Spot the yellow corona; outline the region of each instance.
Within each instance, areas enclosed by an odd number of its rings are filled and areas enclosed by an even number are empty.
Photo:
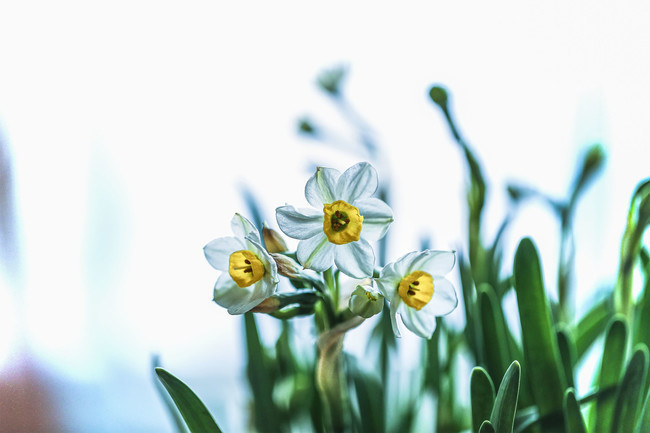
[[[404,302],[409,306],[418,310],[424,307],[432,298],[434,291],[433,277],[429,274],[423,271],[415,271],[403,278],[400,282],[398,288],[398,293]]]
[[[339,245],[345,244],[359,240],[363,223],[363,217],[359,213],[359,209],[342,200],[338,200],[330,204],[324,204],[324,217],[323,230],[330,242]]]
[[[240,250],[231,254],[229,260],[229,273],[232,278],[239,287],[247,287],[261,280],[265,272],[265,269],[263,264],[254,253],[248,250]]]

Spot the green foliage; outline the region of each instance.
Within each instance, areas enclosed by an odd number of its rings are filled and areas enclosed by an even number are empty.
[[[575,396],[574,388],[570,388],[565,392],[564,405],[564,416],[567,433],[587,433],[586,427],[581,413],[579,404]]]
[[[470,381],[470,391],[472,414],[472,425],[474,433],[478,433],[481,426],[484,420],[489,420],[494,406],[495,395],[495,391],[493,383],[487,371],[481,367],[475,367],[472,371]]]
[[[505,373],[497,394],[492,412],[490,417],[490,421],[493,425],[496,433],[512,433],[517,405],[519,390],[520,374],[521,370],[518,362],[514,361]]]
[[[160,380],[169,393],[186,423],[191,433],[221,433],[220,429],[205,406],[192,390],[180,380],[162,368],[158,367],[155,370]]]

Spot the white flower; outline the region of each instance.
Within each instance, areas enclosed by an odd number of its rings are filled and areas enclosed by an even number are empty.
[[[442,251],[426,250],[422,252],[412,252],[385,266],[376,280],[379,289],[389,302],[393,329],[396,336],[400,337],[396,316],[400,316],[403,323],[409,330],[423,338],[431,338],[436,326],[436,316],[446,315],[456,308],[458,301],[453,285],[443,276],[453,269],[455,262],[455,253],[450,251]]]
[[[352,293],[349,300],[349,309],[355,314],[367,319],[381,312],[384,304],[384,296],[369,285],[357,285],[355,290]]]
[[[276,263],[266,250],[261,245],[259,231],[251,222],[239,214],[235,214],[231,222],[232,230],[235,236],[218,238],[208,243],[204,248],[205,257],[211,266],[222,272],[217,281],[214,288],[214,301],[221,306],[227,308],[229,314],[242,314],[250,310],[272,295],[279,281]]]
[[[378,179],[376,171],[369,163],[359,163],[347,169],[343,174],[334,169],[319,167],[316,172],[308,181],[305,188],[306,199],[315,209],[298,209],[288,205],[277,208],[276,215],[279,227],[287,236],[300,240],[297,250],[298,261],[305,267],[318,271],[325,271],[335,263],[340,270],[351,277],[362,278],[372,275],[375,261],[374,253],[369,241],[375,241],[384,236],[393,218],[392,211],[388,205],[380,199],[372,197],[378,186]]]

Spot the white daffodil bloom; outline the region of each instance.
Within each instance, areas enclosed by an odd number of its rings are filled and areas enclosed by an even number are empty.
[[[372,196],[378,188],[378,176],[373,166],[364,162],[350,167],[342,174],[335,169],[319,167],[316,172],[308,181],[305,188],[305,196],[310,205],[317,209],[298,209],[288,205],[277,208],[276,215],[279,227],[287,236],[300,240],[297,250],[297,258],[304,267],[318,271],[325,271],[334,264],[344,273],[355,278],[362,278],[372,276],[375,259],[373,249],[369,242],[378,240],[384,236],[393,219],[392,209],[384,202]]]
[[[385,266],[376,281],[381,292],[390,303],[391,319],[395,336],[400,337],[396,316],[399,315],[403,323],[410,331],[423,338],[431,338],[436,326],[436,316],[446,315],[456,308],[458,301],[453,285],[443,276],[451,271],[455,263],[455,253],[450,251],[442,251],[426,250],[422,252],[412,252]]]
[[[211,266],[222,272],[215,285],[213,300],[219,305],[226,308],[231,315],[242,314],[250,310],[258,305],[273,294],[279,281],[276,263],[267,251],[261,245],[259,231],[251,222],[239,214],[235,214],[231,222],[232,230],[235,236],[218,238],[208,243],[204,248],[205,257]]]

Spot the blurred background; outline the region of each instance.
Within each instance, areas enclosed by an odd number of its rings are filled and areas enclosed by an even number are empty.
[[[630,198],[637,183],[649,175],[650,149],[650,5],[640,3],[551,3],[544,6],[518,2],[415,4],[264,2],[4,2],[0,3],[0,431],[6,432],[156,432],[173,430],[154,387],[151,363],[154,354],[203,399],[225,431],[246,431],[247,391],[243,372],[242,321],[210,302],[217,273],[206,262],[201,248],[213,238],[230,235],[229,221],[235,212],[247,213],[243,190],[255,197],[271,227],[275,227],[274,208],[286,203],[305,205],[304,185],[316,164],[341,170],[370,157],[355,145],[358,130],[350,127],[350,118],[361,120],[384,154],[377,166],[381,179],[391,184],[395,221],[390,230],[388,261],[418,248],[423,237],[436,249],[464,249],[466,175],[461,155],[440,112],[427,97],[431,84],[445,85],[458,124],[482,164],[489,188],[485,219],[493,237],[508,208],[507,184],[532,185],[552,197],[565,198],[585,147],[601,142],[607,157],[603,171],[586,192],[577,210],[575,230],[577,304],[615,280],[620,242]],[[519,238],[532,235],[540,249],[547,285],[556,284],[560,224],[545,204],[532,201],[519,208],[505,239],[505,263],[510,264]],[[322,71],[340,66],[347,72],[341,85],[348,104],[343,112],[315,83]],[[325,141],[298,132],[299,119],[310,119]],[[363,343],[355,344],[354,330],[346,349],[363,353]],[[263,322],[262,332],[274,333],[273,319]],[[410,335],[399,341],[408,351]]]

